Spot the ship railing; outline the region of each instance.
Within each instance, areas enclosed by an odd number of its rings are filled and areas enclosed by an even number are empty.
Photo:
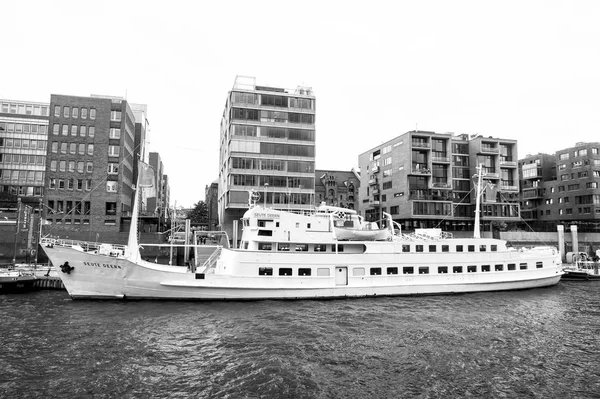
[[[78,250],[82,252],[92,252],[96,254],[118,257],[116,256],[124,256],[127,247],[124,245],[100,243],[74,240],[69,240],[47,237],[42,237],[39,245],[51,247],[55,246],[66,247]]]
[[[208,274],[214,274],[215,269],[217,264],[217,261],[221,252],[222,247],[218,247],[211,255],[203,264],[198,270],[199,273]]]

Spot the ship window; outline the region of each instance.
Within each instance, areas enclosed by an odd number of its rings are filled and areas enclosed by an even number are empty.
[[[477,267],[474,265],[470,265],[468,266],[467,267],[467,272],[470,273],[477,272]]]
[[[271,251],[272,249],[272,243],[264,243],[262,242],[258,244],[258,250],[267,251]]]
[[[486,245],[480,245],[480,247],[479,251],[482,252],[486,252]]]
[[[308,251],[308,244],[296,244],[295,247],[295,251],[299,252],[303,252]]]
[[[438,269],[438,274],[447,274],[448,272],[448,267],[446,266],[439,266]]]
[[[491,266],[489,265],[482,265],[481,267],[481,271],[484,272],[490,272],[491,270]]]
[[[496,252],[497,250],[497,245],[491,245],[491,250],[492,252]]]
[[[330,276],[330,269],[328,268],[318,268],[317,271],[317,276]]]
[[[266,223],[269,222],[271,222],[271,220],[265,220],[259,219],[257,222],[258,227],[266,227]]]
[[[290,268],[279,268],[279,275],[282,276],[291,276],[292,274],[292,269]]]
[[[463,267],[461,266],[453,266],[453,273],[462,273],[463,271]]]
[[[475,252],[475,246],[473,245],[468,245],[468,252]]]
[[[403,274],[414,274],[414,267],[403,267]]]
[[[449,245],[442,245],[442,252],[449,252]]]
[[[315,244],[314,247],[314,252],[326,252],[326,245],[324,244]]]
[[[276,222],[276,227],[279,227],[279,222]]]
[[[397,275],[398,273],[398,267],[388,267],[387,270],[387,274],[390,275]]]
[[[429,274],[429,267],[425,266],[426,267],[419,267],[419,274]]]
[[[196,273],[195,275],[195,279],[205,279],[205,274],[201,273]]]
[[[278,246],[278,251],[289,251],[290,249],[290,244],[286,243],[279,243]]]
[[[456,245],[456,252],[463,252],[463,245]]]
[[[370,268],[370,275],[381,275],[382,273],[382,271],[380,267],[373,267],[375,268]]]
[[[543,262],[536,262],[536,268],[543,268]]]
[[[526,270],[528,267],[527,263],[520,263],[520,270]]]
[[[410,245],[402,245],[402,252],[410,252]]]
[[[311,274],[311,269],[309,268],[299,268],[298,271],[298,275],[301,276],[310,276]]]
[[[495,267],[495,271],[503,271],[503,265],[501,264],[496,264]]]
[[[310,229],[311,227],[311,223],[307,223],[307,229]]]
[[[263,275],[272,276],[273,274],[273,269],[270,267],[259,267],[259,275]]]
[[[337,247],[337,252],[343,252],[344,250],[344,246],[338,244]],[[332,248],[331,246],[332,252],[336,252],[336,244],[332,244]]]
[[[246,251],[248,249],[249,243],[247,242],[245,242],[243,247]]]
[[[509,271],[513,271],[516,270],[516,265],[514,264],[508,264],[508,266],[507,267]]]
[[[364,276],[365,274],[365,269],[363,268],[354,268],[353,271],[353,275],[356,276]]]
[[[423,245],[416,245],[416,252],[423,252]]]
[[[436,252],[437,246],[435,245],[429,245],[429,252]]]
[[[296,228],[299,228],[300,227],[300,223],[298,222],[296,222],[295,225]]]
[[[258,236],[272,236],[272,230],[259,230],[258,232]]]

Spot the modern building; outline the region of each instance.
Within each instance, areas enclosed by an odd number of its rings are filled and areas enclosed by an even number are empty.
[[[523,190],[523,206],[532,206],[529,223],[538,229],[556,231],[556,224],[577,225],[580,231],[600,232],[600,142],[587,143],[581,142],[572,147],[557,151],[555,156],[545,156],[550,161],[547,170],[551,168],[551,160],[555,160],[555,167],[556,173],[548,172],[544,177],[542,169],[542,179],[537,183],[541,190],[535,192],[538,197],[534,208],[530,196],[525,197],[529,190]],[[529,172],[527,158],[521,161],[521,178],[526,181]]]
[[[524,158],[518,161],[519,174],[521,194],[521,216],[524,221],[533,222],[538,220],[540,206],[543,205],[546,188],[544,187],[544,183],[556,181],[556,155],[538,153],[534,155],[528,155]]]
[[[0,192],[4,192],[21,199],[22,203],[37,208],[44,195],[44,185],[46,158],[46,153],[48,138],[49,104],[36,102],[22,101],[0,100]]]
[[[353,169],[350,171],[341,171],[315,170],[315,196],[317,205],[323,203],[327,205],[351,209],[358,211],[359,199],[360,175]]]
[[[46,172],[46,219],[53,225],[48,229],[58,234],[62,231],[80,239],[92,240],[106,234],[127,231],[131,217],[133,198],[133,189],[136,179],[134,167],[137,163],[138,154],[143,153],[143,141],[136,145],[135,134],[135,117],[129,103],[122,98],[97,96],[85,97],[51,94],[49,127],[50,128]]]
[[[314,201],[315,179],[315,97],[310,87],[299,86],[294,90],[287,90],[282,88],[256,85],[254,78],[238,77],[227,97],[221,123],[218,203],[220,228],[226,231],[233,239],[233,224],[240,219],[248,208],[249,191],[255,191],[259,201],[269,207],[299,211],[309,208]]]
[[[475,198],[473,177],[477,172],[477,165],[483,165],[483,176],[488,187],[486,199],[481,209],[482,222],[489,229],[492,221],[519,221],[518,189],[516,156],[517,152],[517,141],[461,134],[439,133],[427,131],[409,131],[358,156],[361,173],[359,212],[369,221],[384,220],[383,212],[389,213],[406,230],[437,227],[452,231],[472,231],[474,227]]]

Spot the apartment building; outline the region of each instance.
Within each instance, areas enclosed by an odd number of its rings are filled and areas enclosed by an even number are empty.
[[[48,138],[49,104],[45,103],[25,101],[0,100],[0,192],[8,193],[9,197],[15,196],[21,199],[22,203],[37,208],[44,195],[44,181],[45,175],[46,153]]]
[[[383,211],[388,213],[407,230],[436,227],[452,231],[473,231],[475,204],[473,176],[477,173],[477,165],[483,165],[483,176],[489,188],[481,214],[483,223],[489,227],[492,221],[519,220],[517,165],[516,159],[517,149],[516,141],[462,134],[438,133],[427,131],[409,131],[358,156],[361,174],[359,211],[367,220],[376,221],[384,219]]]
[[[544,202],[545,193],[546,189],[545,184],[556,180],[556,155],[538,153],[533,155],[528,155],[524,158],[518,161],[519,174],[521,194],[521,216],[524,221],[530,222],[538,220],[539,212],[539,208]]]
[[[97,234],[113,233],[127,230],[131,216],[133,196],[133,187],[135,183],[134,166],[137,162],[137,155],[143,152],[135,146],[135,117],[129,103],[122,98],[98,96],[84,97],[52,94],[50,103],[49,134],[46,169],[46,219],[53,225],[47,229],[58,234],[62,232],[83,239],[95,239]]]
[[[580,142],[574,146],[557,151],[554,156],[546,156],[547,160],[555,160],[555,173],[548,172],[537,184],[541,190],[535,191],[537,202],[530,202],[532,197],[526,196],[528,192],[524,190],[522,196],[523,206],[531,206],[530,213],[530,223],[540,228],[555,230],[555,224],[578,225],[581,231],[600,232],[600,142],[592,142],[588,143]],[[521,178],[526,181],[529,172],[527,159],[520,161],[521,167]],[[551,162],[547,168],[551,170]]]
[[[269,207],[301,211],[310,207],[314,201],[315,179],[315,97],[311,88],[300,86],[293,90],[276,87],[256,85],[255,78],[237,76],[232,90],[228,94],[221,122],[218,197],[219,219],[220,227],[232,236],[233,230],[233,222],[239,220],[248,208],[249,191],[255,191],[260,202]]]
[[[353,169],[350,171],[341,171],[319,170],[315,170],[315,190],[316,206],[323,203],[327,205],[351,209],[358,210],[359,200],[360,175]]]

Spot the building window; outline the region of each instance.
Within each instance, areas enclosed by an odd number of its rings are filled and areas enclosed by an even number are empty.
[[[78,118],[78,113],[79,109],[75,107],[73,108],[72,109],[72,118]]]
[[[96,118],[96,109],[92,108],[90,108],[90,118],[91,120],[95,120]]]
[[[119,122],[121,121],[121,111],[111,111],[111,119],[109,120]]]
[[[88,144],[87,149],[87,154],[89,155],[93,155],[94,149],[94,144]]]
[[[114,139],[119,139],[121,135],[121,129],[119,128],[111,128],[109,134],[109,138]]]
[[[119,152],[120,148],[119,146],[115,146],[109,145],[109,149],[108,154],[110,156],[119,156]]]
[[[109,163],[107,173],[115,175],[119,173],[119,167],[118,169],[119,164],[115,163]]]
[[[65,124],[66,125],[62,125],[62,134],[63,136],[67,136],[67,134],[68,136],[69,126]]]
[[[66,106],[64,106],[63,111],[63,116],[64,118],[68,118],[70,115],[70,107]]]
[[[118,182],[114,181],[107,181],[106,184],[106,191],[109,192],[117,192],[117,188]]]
[[[87,119],[87,108],[81,108],[81,118],[83,119]]]
[[[88,137],[93,138],[95,135],[95,127],[93,126],[89,126],[88,129]]]
[[[106,202],[105,215],[111,216],[116,215],[117,211],[117,203],[115,202]]]
[[[87,162],[86,167],[86,172],[91,173],[93,172],[93,163],[91,162]]]
[[[57,106],[54,107],[54,116],[56,117],[60,117],[61,107],[57,105]]]

